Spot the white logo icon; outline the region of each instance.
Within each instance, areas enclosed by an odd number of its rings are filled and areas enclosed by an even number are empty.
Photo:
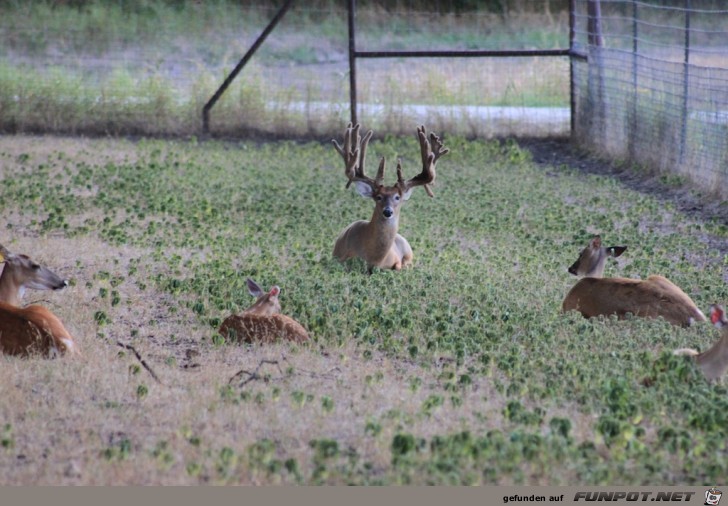
[[[718,490],[717,488],[713,487],[705,492],[705,505],[712,506],[717,506],[722,496],[722,491]]]

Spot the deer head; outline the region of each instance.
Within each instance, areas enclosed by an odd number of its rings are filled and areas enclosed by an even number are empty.
[[[26,289],[45,290],[58,290],[68,286],[68,282],[46,267],[40,265],[25,255],[12,253],[0,244],[0,263],[4,263],[4,267],[0,276],[0,302],[4,302],[18,307]]]
[[[436,175],[435,168],[438,159],[449,152],[443,145],[439,137],[431,133],[428,139],[424,125],[417,128],[417,133],[421,148],[422,162],[422,171],[416,176],[405,181],[400,159],[397,165],[397,182],[392,186],[384,186],[385,158],[381,158],[376,177],[372,178],[366,175],[365,170],[366,150],[373,133],[370,129],[362,139],[359,124],[354,125],[350,123],[345,131],[343,146],[335,140],[332,141],[337,151],[342,157],[345,163],[345,174],[348,179],[347,188],[354,182],[357,191],[362,197],[374,199],[376,208],[375,217],[378,211],[382,218],[388,220],[398,216],[401,203],[409,199],[414,188],[418,186],[424,186],[426,192],[430,197],[434,196],[430,186],[435,180]]]
[[[601,237],[598,235],[592,238],[587,247],[582,250],[577,260],[568,268],[568,272],[574,275],[579,276],[601,278],[605,267],[606,261],[608,257],[618,257],[627,249],[626,246],[618,246],[602,247]]]
[[[721,329],[724,335],[728,336],[728,318],[722,305],[714,304],[710,306],[710,319],[712,324],[717,328]]]
[[[279,286],[274,286],[267,292],[263,291],[261,287],[252,279],[248,278],[247,283],[248,289],[250,294],[257,298],[256,302],[243,312],[245,314],[253,314],[261,316],[267,316],[281,313],[281,306],[278,297],[280,290]]]

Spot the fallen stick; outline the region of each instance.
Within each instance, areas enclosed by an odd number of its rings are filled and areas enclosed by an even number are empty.
[[[132,345],[123,343],[117,340],[116,343],[119,347],[124,348],[133,352],[142,365],[159,384],[163,383],[159,379],[155,373],[142,357],[140,354]]]
[[[263,359],[257,366],[253,372],[250,372],[246,370],[242,370],[238,372],[233,376],[232,376],[228,382],[228,384],[232,383],[235,379],[243,374],[249,374],[248,378],[241,382],[238,386],[241,387],[248,383],[252,381],[262,379],[258,374],[258,372],[263,365],[266,364],[274,365],[278,366],[278,370],[282,373],[278,360],[273,360]]]

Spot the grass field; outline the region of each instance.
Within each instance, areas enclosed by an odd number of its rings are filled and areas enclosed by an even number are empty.
[[[331,256],[335,235],[351,221],[369,217],[372,205],[344,188],[343,167],[332,146],[315,143],[237,143],[104,140],[0,136],[0,242],[13,251],[26,253],[72,281],[64,292],[31,292],[26,301],[39,301],[58,315],[78,341],[84,357],[53,360],[0,357],[0,484],[588,484],[592,485],[663,484],[711,485],[728,476],[728,398],[725,384],[709,385],[689,361],[670,355],[674,347],[708,347],[718,334],[707,322],[684,330],[660,321],[585,320],[576,314],[559,314],[561,300],[575,280],[565,271],[592,234],[601,233],[607,243],[629,246],[627,252],[607,267],[607,275],[642,277],[654,272],[669,276],[705,311],[710,303],[728,301],[726,225],[690,219],[664,201],[627,189],[614,180],[559,166],[538,166],[515,143],[475,142],[445,135],[451,154],[439,161],[433,200],[419,190],[402,210],[400,231],[414,247],[414,267],[401,272],[377,271],[370,277],[361,261],[340,265]],[[243,346],[223,343],[215,331],[222,318],[253,303],[244,285],[247,276],[266,286],[280,284],[283,311],[299,320],[314,336],[312,345]],[[401,156],[406,174],[419,170],[419,149],[414,136],[379,138],[375,133],[368,158]],[[161,381],[157,383],[132,352],[118,346],[117,341],[132,345]]]

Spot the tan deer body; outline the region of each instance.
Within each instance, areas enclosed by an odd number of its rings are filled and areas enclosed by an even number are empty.
[[[602,247],[600,236],[596,236],[581,253],[579,259],[568,269],[571,274],[586,276],[575,284],[563,301],[562,308],[564,312],[575,310],[588,318],[600,315],[615,315],[622,320],[629,312],[635,316],[649,318],[661,317],[675,325],[687,326],[696,321],[705,321],[705,317],[690,298],[680,288],[663,276],[653,275],[644,280],[624,278],[602,278],[607,257],[620,256],[627,247]]]
[[[26,356],[36,354],[51,357],[69,352],[73,353],[77,352],[74,340],[57,317],[44,307],[37,305],[20,308],[0,302],[0,351],[4,354]]]
[[[39,265],[26,256],[13,254],[0,245],[0,261],[4,262],[3,272],[0,276],[0,352],[11,355],[27,356],[33,354],[52,356],[69,352],[78,353],[74,340],[57,317],[47,309],[38,305],[32,305],[24,308],[18,307],[23,294],[26,288],[57,290],[67,286],[67,282],[48,269]]]
[[[407,240],[397,232],[398,228],[398,218],[386,220],[376,210],[369,222],[362,220],[357,221],[348,226],[338,237],[334,249],[334,256],[342,262],[352,258],[363,258],[370,267],[387,268],[398,270],[410,264],[413,258],[413,252]]]
[[[728,320],[724,308],[719,305],[712,305],[710,311],[710,318],[712,323],[721,330],[721,336],[717,342],[710,348],[704,352],[700,353],[693,349],[686,348],[675,350],[673,354],[692,356],[707,380],[712,381],[719,379],[728,372]]]
[[[384,186],[385,158],[381,159],[376,178],[371,178],[365,175],[365,160],[367,146],[373,131],[368,131],[362,139],[359,134],[360,125],[349,125],[344,136],[343,146],[334,140],[335,148],[345,161],[345,173],[348,179],[347,187],[353,182],[358,193],[363,197],[374,199],[375,205],[372,217],[369,221],[360,220],[353,223],[344,229],[337,238],[333,254],[339,261],[343,262],[351,258],[361,258],[367,265],[370,273],[374,267],[398,270],[412,263],[413,253],[408,241],[398,233],[401,204],[409,199],[414,188],[423,185],[428,195],[433,196],[429,186],[434,182],[436,175],[435,166],[438,159],[449,152],[435,134],[431,132],[429,140],[423,125],[417,129],[420,144],[423,167],[421,173],[408,180],[404,180],[400,161],[397,166],[397,184],[390,186]]]
[[[310,340],[308,333],[303,326],[293,319],[280,313],[281,307],[278,298],[281,289],[277,286],[273,286],[270,291],[266,293],[252,280],[248,278],[247,282],[250,294],[257,297],[256,302],[250,307],[239,314],[232,315],[225,319],[219,329],[219,333],[227,339],[252,343],[271,343],[280,339],[287,340],[302,344]]]

